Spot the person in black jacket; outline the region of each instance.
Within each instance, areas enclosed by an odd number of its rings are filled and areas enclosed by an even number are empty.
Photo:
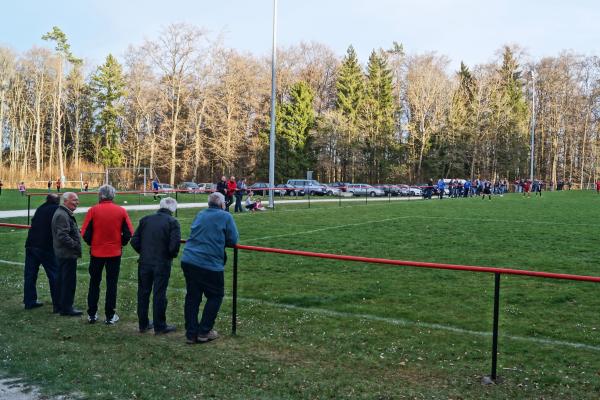
[[[54,314],[60,311],[59,302],[58,267],[52,244],[52,235],[51,224],[53,216],[59,206],[60,200],[57,194],[49,194],[46,198],[46,202],[39,207],[35,211],[25,244],[24,293],[24,297],[23,301],[25,309],[31,309],[39,307],[44,304],[38,301],[36,286],[40,263],[43,267],[48,278]]]
[[[139,331],[142,333],[154,328],[155,334],[164,334],[175,331],[175,326],[166,324],[166,313],[167,303],[166,292],[170,276],[173,258],[177,257],[180,246],[181,235],[179,222],[172,215],[178,206],[175,199],[168,197],[161,200],[159,210],[154,214],[143,217],[130,242],[135,251],[140,254],[138,261],[138,311]],[[153,323],[148,320],[149,298],[153,290]]]

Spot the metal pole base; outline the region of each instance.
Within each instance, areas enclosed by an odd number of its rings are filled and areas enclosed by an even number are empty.
[[[482,376],[481,383],[483,385],[495,385],[500,384],[504,381],[503,380],[502,378],[498,376],[495,381],[491,376],[484,376],[483,378]]]

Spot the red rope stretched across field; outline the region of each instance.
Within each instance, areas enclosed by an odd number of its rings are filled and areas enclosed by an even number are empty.
[[[580,281],[593,282],[600,283],[600,277],[536,271],[504,268],[461,265],[440,263],[409,261],[367,257],[342,255],[295,250],[243,245],[236,245],[235,248],[242,250],[293,255],[318,258],[370,263],[403,266],[438,269],[457,270],[463,271],[493,273],[528,276],[544,278]],[[30,225],[0,223],[0,227],[10,227],[20,229],[29,229]],[[187,241],[182,239],[181,242],[184,243]]]

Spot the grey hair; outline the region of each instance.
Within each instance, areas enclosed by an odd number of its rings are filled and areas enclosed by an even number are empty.
[[[160,208],[167,209],[172,212],[175,212],[177,208],[177,201],[174,199],[170,197],[164,197],[160,202]]]
[[[209,195],[208,200],[208,206],[215,206],[221,208],[223,208],[225,204],[225,199],[223,194],[218,192],[214,192]]]
[[[65,192],[62,195],[62,199],[64,203],[65,200],[69,200],[72,197],[78,197],[76,193],[72,192]]]
[[[105,200],[113,200],[115,196],[115,192],[116,192],[115,188],[110,185],[106,184],[99,187],[98,192],[98,196],[100,201]]]

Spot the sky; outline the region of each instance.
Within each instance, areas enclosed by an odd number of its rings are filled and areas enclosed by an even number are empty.
[[[600,1],[576,0],[568,1],[544,0],[411,0],[278,0],[277,26],[277,45],[287,47],[301,42],[320,41],[342,57],[351,43],[364,63],[373,49],[390,47],[394,40],[402,44],[409,55],[434,51],[449,57],[453,69],[463,61],[470,66],[493,61],[497,56],[497,51],[505,44],[520,44],[533,59],[557,55],[564,50],[571,50],[584,55],[600,55]],[[84,58],[91,64],[100,64],[110,52],[120,59],[129,45],[139,45],[146,39],[156,38],[163,27],[173,23],[183,22],[203,27],[214,37],[221,35],[225,46],[261,56],[270,54],[272,43],[273,0],[0,0],[0,46],[7,46],[21,53],[34,46],[51,46],[40,37],[56,25],[66,33],[75,56]]]

